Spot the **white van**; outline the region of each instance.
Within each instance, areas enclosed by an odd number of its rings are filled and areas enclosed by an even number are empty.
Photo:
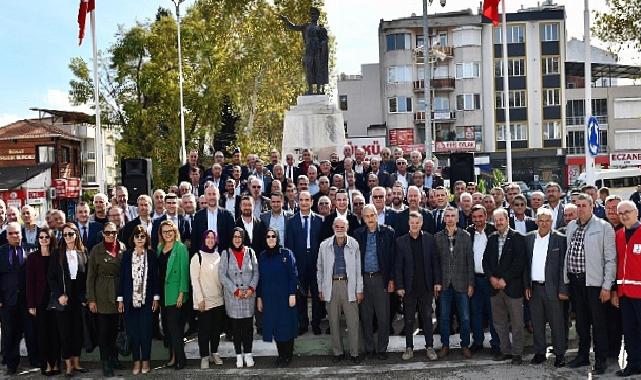
[[[617,195],[625,200],[629,199],[630,195],[636,191],[636,186],[641,184],[641,168],[636,167],[632,168],[606,169],[595,170],[594,175],[595,181],[595,185],[597,188],[606,187],[610,189],[610,195]],[[581,173],[577,179],[572,185],[571,187],[580,188],[586,184],[585,179],[586,173]]]

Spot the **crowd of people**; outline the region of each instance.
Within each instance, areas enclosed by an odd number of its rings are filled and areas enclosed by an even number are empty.
[[[591,346],[595,354],[593,374],[604,374],[610,358],[618,358],[623,341],[628,365],[616,372],[622,377],[641,373],[641,349],[634,340],[641,338],[641,234],[638,221],[641,189],[626,200],[590,185],[572,192],[564,203],[561,186],[551,181],[544,190],[526,197],[516,183],[500,184],[483,192],[475,182],[455,181],[451,195],[432,161],[413,151],[408,162],[400,149],[383,149],[379,157],[366,158],[364,150],[345,146],[342,161],[337,154],[315,163],[311,150],[304,150],[299,163],[291,153],[281,163],[279,151],[272,151],[268,163],[251,153],[243,163],[240,149],[235,149],[229,161],[218,151],[207,169],[200,164],[197,151],[190,152],[188,162],[179,169],[177,186],[140,196],[130,206],[127,187],[117,185],[109,195],[95,194],[92,204],[78,203],[72,223],[61,210],[49,210],[44,225],[38,225],[34,209],[26,205],[20,210],[0,202],[0,296],[3,360],[9,374],[15,374],[20,363],[19,342],[24,336],[31,365],[40,367],[43,375],[82,373],[83,323],[86,309],[95,319],[103,374],[110,377],[121,367],[116,339],[122,326],[127,334],[133,362],[132,374],[149,373],[152,338],[161,337],[169,351],[167,367],[185,368],[184,337],[197,333],[201,368],[224,364],[218,352],[221,335],[233,341],[237,367],[253,367],[252,344],[255,331],[266,342],[276,341],[278,366],[286,367],[293,359],[295,338],[310,331],[320,336],[322,319],[328,318],[333,358],[337,361],[386,360],[390,334],[405,335],[406,347],[401,360],[413,358],[417,325],[424,335],[427,361],[442,359],[450,355],[450,334],[459,333],[462,356],[467,359],[484,349],[485,327],[489,328],[493,360],[522,364],[526,329],[534,335],[533,365],[547,361],[546,325],[550,326],[555,367],[565,367],[569,328],[575,315],[579,352],[567,365],[573,368],[588,366]],[[404,328],[393,330],[396,313],[403,313]],[[346,319],[348,347],[343,347],[341,320]],[[440,334],[441,348],[435,351],[433,333]]]

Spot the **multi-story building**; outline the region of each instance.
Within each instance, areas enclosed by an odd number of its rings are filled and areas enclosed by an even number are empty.
[[[340,74],[338,82],[338,96],[339,108],[343,113],[347,137],[368,137],[381,135],[385,136],[386,132],[383,123],[383,112],[379,105],[381,101],[380,82],[380,73],[379,64],[362,64],[360,75],[350,75]]]

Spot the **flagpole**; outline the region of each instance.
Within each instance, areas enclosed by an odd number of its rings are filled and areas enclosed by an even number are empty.
[[[507,178],[508,182],[512,183],[512,162],[511,139],[510,111],[509,96],[509,80],[508,76],[509,72],[508,67],[507,40],[507,33],[506,10],[505,4],[506,0],[501,1],[502,11],[502,23],[501,27],[502,31],[502,43],[503,87],[503,102],[505,119],[504,128],[504,132],[506,156],[506,164]]]
[[[181,165],[185,163],[187,159],[186,152],[184,116],[183,93],[183,71],[182,64],[181,41],[180,10],[180,4],[185,0],[173,0],[176,8],[177,26],[178,49],[179,71],[179,86],[180,108],[180,121],[181,143]]]
[[[592,113],[592,109],[591,104],[592,100],[591,81],[591,61],[590,22],[589,5],[588,0],[584,0],[584,38],[585,60],[584,70],[585,72],[585,85],[584,83],[585,91],[585,118],[584,122],[585,128],[584,136],[585,154],[585,177],[586,185],[594,185],[594,175],[595,163],[594,158],[590,152],[589,142],[590,134],[589,120]]]
[[[98,54],[96,38],[96,34],[95,9],[90,12],[90,18],[92,38],[93,62],[94,90],[95,114],[95,138],[94,142],[96,155],[96,167],[95,176],[101,193],[105,193],[104,168],[103,141],[101,123],[101,113],[99,97],[99,70]]]

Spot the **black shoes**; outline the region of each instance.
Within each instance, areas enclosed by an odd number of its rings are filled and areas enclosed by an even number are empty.
[[[102,364],[102,368],[103,376],[109,378],[107,377],[112,377],[114,376],[114,372],[112,367],[109,361],[103,361]]]
[[[322,331],[321,333],[321,328],[318,326],[312,326],[312,330],[314,335],[321,335]]]
[[[483,350],[483,346],[481,345],[472,345],[470,348],[470,349],[472,353],[476,353]]]
[[[559,368],[564,367],[566,363],[565,364],[565,360],[564,355],[557,355],[554,363],[554,367]]]
[[[596,375],[603,375],[605,372],[607,368],[607,363],[603,361],[604,362],[597,361],[592,372]]]
[[[535,354],[531,361],[531,364],[538,364],[542,363],[546,361],[546,357],[545,354]]]
[[[519,365],[523,363],[522,357],[519,355],[513,355],[512,358],[512,364],[517,365]]]
[[[568,367],[571,368],[578,368],[588,366],[590,365],[589,359],[583,357],[578,356],[568,363]]]
[[[381,352],[377,354],[377,359],[383,361],[388,359],[388,355],[387,352]]]
[[[351,360],[352,364],[358,365],[358,363],[359,365],[361,361],[359,357],[359,356],[351,356]]]
[[[512,360],[512,355],[508,354],[503,354],[499,352],[498,352],[493,355],[493,361],[503,361]]]
[[[332,360],[333,363],[337,363],[341,362],[344,358],[344,354],[340,354],[338,355],[334,355],[333,359]]]
[[[279,366],[280,368],[284,368],[288,367],[292,360],[292,357],[287,357],[283,358]]]
[[[634,375],[641,374],[641,368],[635,369],[629,367],[625,367],[625,368],[617,370],[616,372],[616,376],[621,377],[626,377]]]
[[[300,327],[299,328],[298,335],[302,335],[308,332],[308,327],[306,326],[302,326]]]

